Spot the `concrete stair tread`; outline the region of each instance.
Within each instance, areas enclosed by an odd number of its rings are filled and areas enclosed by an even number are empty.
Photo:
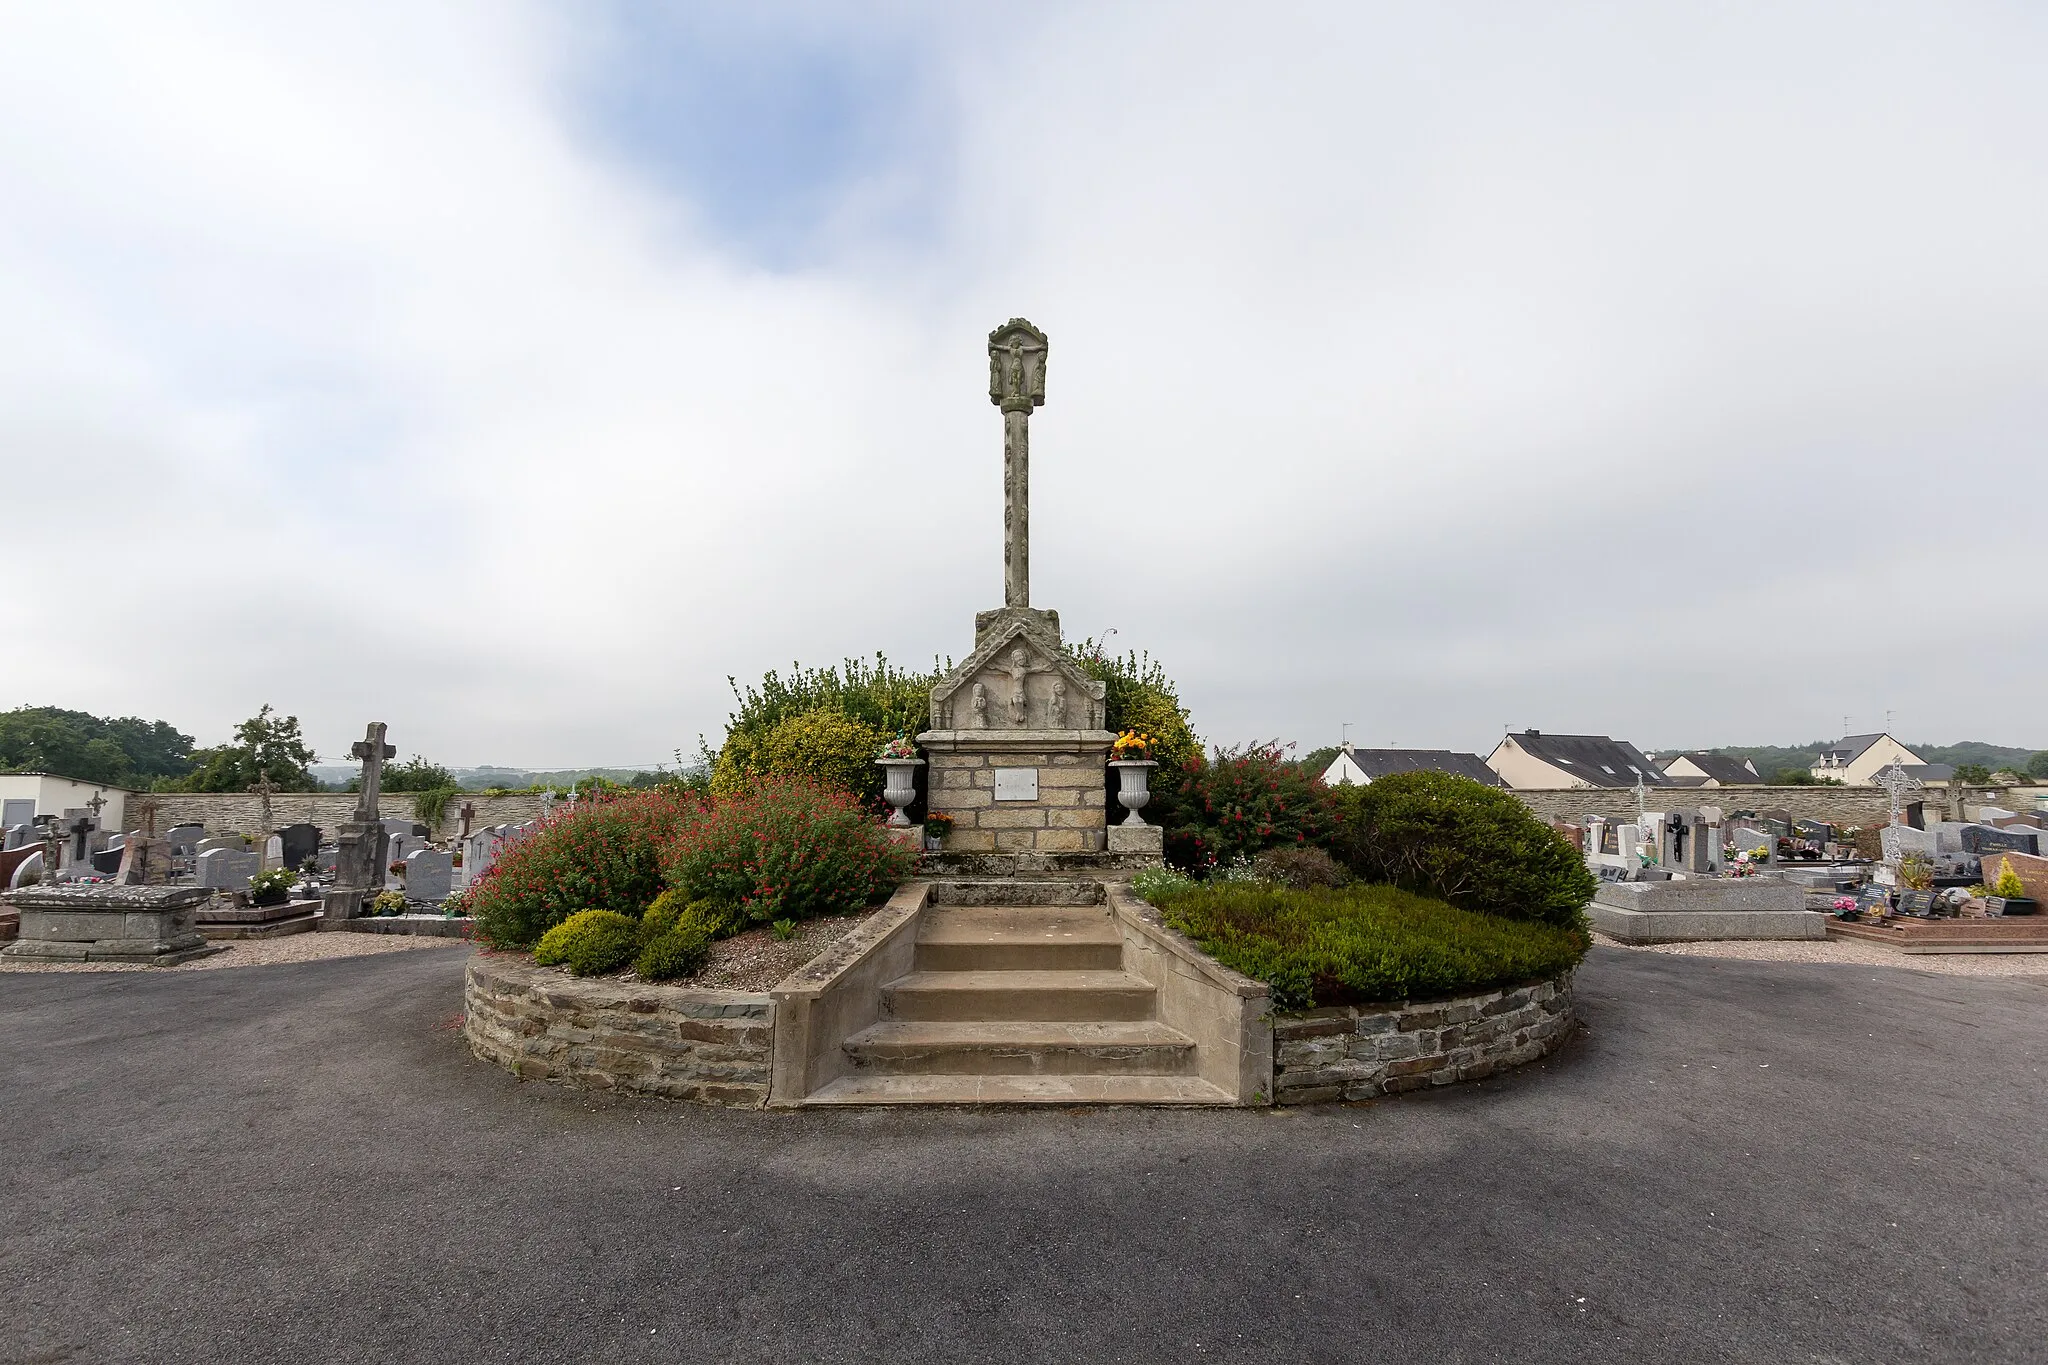
[[[939,1049],[976,1047],[997,1048],[1086,1048],[1091,1047],[1192,1048],[1192,1040],[1178,1030],[1154,1020],[1098,1021],[1015,1021],[993,1020],[943,1021],[889,1020],[873,1025],[845,1041],[846,1049],[870,1052],[923,1052]]]
[[[1195,1077],[1138,1075],[1035,1075],[887,1074],[843,1077],[830,1082],[803,1100],[805,1105],[963,1104],[1089,1104],[1230,1105],[1233,1099],[1218,1086]]]
[[[986,907],[937,907],[927,910],[918,933],[919,944],[986,944],[1020,942],[1069,942],[1119,945],[1122,938],[1114,920],[1102,906],[1066,907],[990,906]]]
[[[1153,1018],[1157,989],[1141,977],[1119,970],[1011,966],[995,969],[951,970],[917,969],[883,986],[884,1017],[905,1020],[1012,1021],[1058,1021],[1139,1020]]]
[[[1122,970],[1029,969],[1025,970],[915,970],[887,984],[887,991],[944,992],[1050,991],[1154,992],[1156,988],[1142,978]]]

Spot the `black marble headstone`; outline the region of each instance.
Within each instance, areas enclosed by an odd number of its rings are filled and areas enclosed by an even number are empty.
[[[281,842],[282,865],[288,869],[296,870],[303,866],[306,860],[315,856],[320,848],[321,828],[307,823],[300,823],[281,828],[277,832]]]
[[[2039,832],[2017,828],[2001,828],[1978,824],[1968,824],[1961,829],[1960,836],[1963,846],[1967,851],[1980,854],[2002,852],[2018,852],[2033,855],[2039,852]]]

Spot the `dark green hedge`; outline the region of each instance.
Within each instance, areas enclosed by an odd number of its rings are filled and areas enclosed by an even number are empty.
[[[1420,771],[1386,776],[1367,785],[1338,787],[1331,793],[1341,817],[1329,845],[1333,855],[1363,881],[1393,884],[1466,910],[1563,927],[1584,927],[1584,910],[1598,886],[1579,852],[1511,794],[1464,777]]]
[[[1340,889],[1293,889],[1267,883],[1235,881],[1187,882],[1161,879],[1147,882],[1144,893],[1161,908],[1165,920],[1227,966],[1271,985],[1275,1007],[1293,1011],[1322,1006],[1439,998],[1552,977],[1578,964],[1591,942],[1583,928],[1553,926],[1469,912],[1389,886],[1362,884]]]

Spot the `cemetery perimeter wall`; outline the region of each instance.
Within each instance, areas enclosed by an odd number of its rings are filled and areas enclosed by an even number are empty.
[[[1759,785],[1710,788],[1649,788],[1646,798],[1650,810],[1718,806],[1724,813],[1739,810],[1787,810],[1792,817],[1862,827],[1888,823],[1890,798],[1884,789],[1873,786],[1772,786]],[[1511,793],[1542,819],[1576,822],[1596,813],[1612,821],[1631,822],[1638,816],[1634,789],[1577,788],[1516,790]],[[2033,810],[2032,788],[1970,787],[1959,793],[1966,809],[1973,813],[1981,806],[1995,806],[2020,812]],[[1914,796],[1923,802],[1928,821],[1940,819],[1945,802],[1955,799],[1945,789],[1933,788]]]
[[[130,820],[137,818],[136,799],[153,799],[157,804],[156,828],[160,833],[180,824],[201,824],[211,833],[235,832],[253,836],[260,833],[260,804],[256,796],[236,793],[154,793],[145,798],[130,798]],[[460,829],[459,808],[467,801],[477,809],[471,828],[479,830],[497,825],[525,823],[539,816],[543,799],[540,794],[515,794],[492,796],[459,793],[452,797],[432,838],[453,837]],[[277,793],[271,797],[271,818],[274,829],[301,822],[318,826],[330,839],[352,815],[358,798],[354,793]],[[394,819],[418,819],[411,793],[382,793],[378,804],[381,817]]]
[[[771,1073],[774,1000],[767,994],[577,979],[556,968],[540,968],[521,956],[477,953],[466,970],[464,1032],[474,1054],[529,1079],[552,1078],[592,1088],[614,1089],[733,1107],[761,1107],[767,1100]]]
[[[1571,1036],[1574,1020],[1573,974],[1568,972],[1553,980],[1448,1000],[1400,1006],[1355,1006],[1323,1008],[1273,1021],[1274,1102],[1281,1105],[1364,1099],[1476,1079],[1546,1056]]]

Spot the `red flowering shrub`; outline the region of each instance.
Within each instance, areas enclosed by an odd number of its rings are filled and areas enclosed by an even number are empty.
[[[737,909],[749,925],[852,911],[888,895],[910,872],[916,854],[891,839],[855,796],[801,781],[767,779],[743,793],[717,798],[682,823],[664,850],[662,864],[669,882],[693,900],[704,899]]]
[[[1321,777],[1303,773],[1276,743],[1218,750],[1210,761],[1197,757],[1185,765],[1161,766],[1157,819],[1163,828],[1167,858],[1175,865],[1199,874],[1277,846],[1325,846],[1340,820]]]
[[[637,919],[664,886],[660,850],[679,827],[696,816],[696,798],[676,788],[659,788],[644,792],[578,803],[554,815],[543,828],[511,845],[469,889],[464,898],[480,938],[496,948],[525,948],[572,914],[589,909],[610,910]]]

